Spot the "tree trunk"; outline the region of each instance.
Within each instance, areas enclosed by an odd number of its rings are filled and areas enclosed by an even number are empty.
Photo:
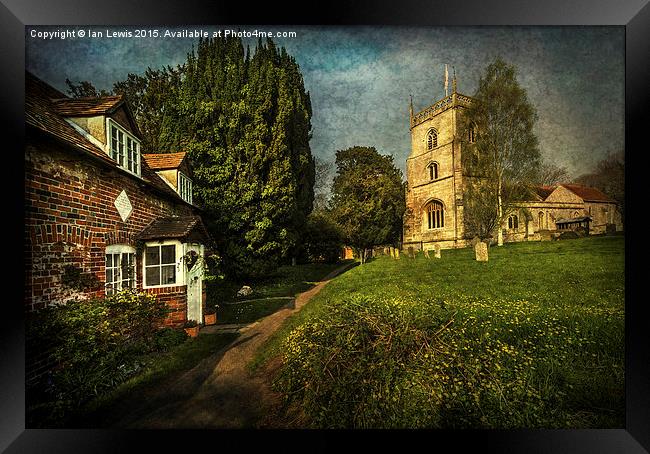
[[[499,178],[498,185],[498,192],[497,196],[498,206],[497,234],[497,246],[503,246],[503,235],[501,226],[503,211],[502,205],[501,190],[501,178]]]

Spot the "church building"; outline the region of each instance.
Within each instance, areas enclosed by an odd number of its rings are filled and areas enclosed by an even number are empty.
[[[418,113],[414,113],[411,101],[410,110],[411,151],[406,163],[406,210],[403,222],[403,248],[412,247],[417,250],[431,250],[437,243],[442,248],[457,248],[466,246],[471,242],[464,225],[463,198],[467,177],[462,165],[463,144],[473,143],[475,131],[464,133],[461,126],[464,112],[473,101],[471,97],[458,93],[456,78],[454,74],[451,93]],[[539,187],[533,200],[522,202],[503,222],[502,228],[504,241],[530,241],[557,235],[567,228],[585,227],[589,234],[595,234],[614,231],[623,231],[622,218],[615,201],[596,189],[574,184],[561,184],[553,187]]]

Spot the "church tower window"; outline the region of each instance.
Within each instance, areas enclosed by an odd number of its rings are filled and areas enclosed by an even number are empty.
[[[429,164],[428,168],[429,178],[430,180],[434,180],[438,179],[438,164],[434,162],[434,163]]]
[[[433,148],[437,147],[437,131],[434,129],[432,129],[428,131],[427,136],[427,148],[428,150],[432,150]]]
[[[475,127],[474,125],[470,125],[468,131],[468,142],[471,143],[475,143]]]
[[[440,228],[444,227],[444,209],[442,203],[438,201],[433,201],[428,204],[426,209],[427,217],[428,229],[433,229]]]

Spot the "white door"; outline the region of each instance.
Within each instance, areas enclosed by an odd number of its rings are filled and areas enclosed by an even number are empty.
[[[203,245],[196,243],[188,243],[184,245],[185,247],[185,254],[186,256],[193,251],[197,254],[198,258],[189,269],[187,263],[184,264],[187,289],[187,320],[195,320],[199,323],[203,323],[202,302],[202,285],[204,269],[202,259],[204,251]]]

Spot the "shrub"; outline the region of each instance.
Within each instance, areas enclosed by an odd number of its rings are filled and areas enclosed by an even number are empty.
[[[128,289],[107,297],[83,301],[70,301],[64,305],[49,307],[29,316],[27,322],[27,352],[28,358],[45,351],[49,352],[48,362],[54,364],[46,383],[39,383],[37,387],[39,391],[30,393],[30,403],[42,408],[50,406],[52,410],[56,409],[58,417],[66,411],[115,386],[137,372],[141,366],[137,358],[141,354],[152,350],[157,345],[154,341],[156,328],[168,312],[166,305],[153,296]],[[47,418],[54,416],[46,414],[41,422],[54,423]]]
[[[155,332],[154,339],[154,345],[156,351],[167,351],[172,348],[183,343],[188,337],[185,331],[176,329],[168,328],[164,328]]]
[[[569,230],[569,231],[562,232],[559,236],[558,239],[562,240],[569,239],[576,239],[580,237],[580,236],[577,232]]]

